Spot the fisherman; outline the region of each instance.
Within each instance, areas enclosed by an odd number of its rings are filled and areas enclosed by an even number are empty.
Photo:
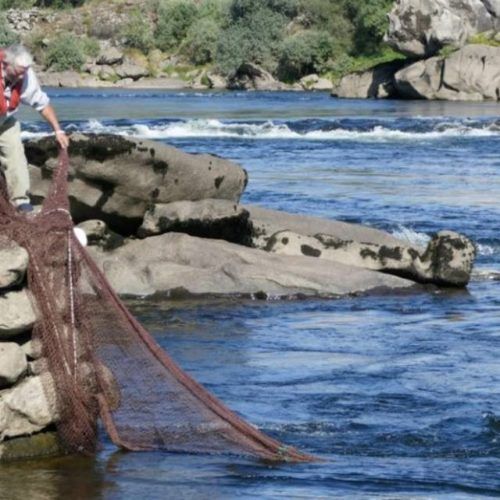
[[[30,212],[34,209],[30,202],[29,195],[30,182],[28,170],[28,164],[21,139],[21,131],[19,123],[14,116],[20,103],[29,105],[38,111],[53,129],[57,142],[62,149],[67,149],[70,140],[60,126],[55,112],[49,101],[49,97],[41,88],[32,66],[33,58],[29,52],[24,46],[15,44],[0,51],[0,169],[6,180],[9,200],[21,212]]]

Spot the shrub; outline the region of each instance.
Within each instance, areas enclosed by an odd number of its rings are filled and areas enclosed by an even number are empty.
[[[393,4],[393,0],[366,0],[356,9],[356,13],[354,19],[355,30],[354,37],[356,49],[360,52],[369,54],[378,52],[382,43],[384,34],[388,27],[388,19],[387,15]]]
[[[4,15],[0,13],[0,46],[4,47],[12,44],[18,42],[18,37],[16,33],[11,29]]]
[[[160,49],[166,51],[170,50],[180,43],[185,36],[189,28],[196,18],[197,12],[197,8],[193,0],[163,0],[158,7],[158,20],[155,35],[156,46]]]
[[[208,17],[200,19],[193,24],[188,31],[183,46],[183,51],[189,58],[192,63],[198,65],[202,65],[210,62],[214,60],[217,48],[217,44],[219,37],[220,29],[216,21]]]
[[[145,18],[139,10],[135,10],[130,14],[130,18],[123,28],[121,34],[124,40],[124,44],[129,47],[136,48],[145,53],[149,51],[154,45],[152,28],[147,18]]]
[[[300,78],[305,75],[312,73],[320,73],[325,70],[328,60],[335,55],[336,49],[335,40],[326,31],[306,31],[297,35],[289,37],[284,41],[279,61],[278,76],[285,81],[292,81]]]
[[[72,35],[67,33],[58,36],[51,41],[47,49],[45,63],[47,67],[51,67],[57,71],[63,71],[72,69],[79,70],[85,61],[85,57],[83,43]]]
[[[286,19],[283,15],[272,11],[268,8],[261,8],[250,12],[252,13],[234,23],[230,24],[221,34],[217,48],[216,60],[219,71],[226,75],[231,75],[245,62],[253,62],[260,65],[270,71],[275,71],[277,64],[277,60],[281,46]]]
[[[243,18],[252,16],[259,11],[263,9],[268,9],[273,12],[291,18],[297,14],[299,4],[298,0],[232,0],[229,11],[233,21]]]

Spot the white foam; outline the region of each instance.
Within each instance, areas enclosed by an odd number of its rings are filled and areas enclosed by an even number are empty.
[[[127,125],[104,125],[96,120],[91,120],[81,128],[84,132],[111,133],[142,138],[159,139],[201,137],[237,138],[246,139],[283,139],[306,140],[341,140],[386,141],[432,140],[447,137],[473,137],[496,136],[500,135],[500,131],[488,126],[481,128],[473,128],[458,124],[444,123],[434,130],[425,132],[409,132],[398,130],[393,130],[379,125],[374,127],[370,130],[364,131],[341,129],[298,132],[291,129],[288,125],[271,121],[256,123],[245,123],[223,122],[217,119],[197,119],[185,121],[172,122],[156,125],[141,124]]]
[[[411,246],[417,245],[415,246],[425,247],[429,242],[431,238],[428,234],[420,232],[415,231],[402,225],[399,225],[397,230],[392,231],[392,235],[397,238],[405,242]]]

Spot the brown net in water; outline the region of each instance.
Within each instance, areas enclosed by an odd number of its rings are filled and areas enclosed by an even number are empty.
[[[104,276],[74,235],[67,193],[68,155],[62,151],[50,190],[39,213],[26,215],[18,213],[8,201],[5,186],[0,197],[0,231],[27,249],[29,254],[28,285],[39,313],[39,319],[33,330],[34,341],[40,341],[43,359],[54,383],[58,416],[57,428],[61,441],[69,451],[92,453],[97,446],[97,421],[100,416],[111,439],[117,445],[128,450],[144,450],[161,449],[178,452],[227,453],[250,455],[269,460],[308,461],[315,459],[267,436],[232,412],[186,373],[160,348],[149,333],[134,319],[114,292]]]

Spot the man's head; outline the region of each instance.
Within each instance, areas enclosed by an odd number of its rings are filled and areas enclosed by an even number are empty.
[[[12,79],[22,77],[27,70],[33,63],[33,58],[29,52],[24,46],[17,44],[7,47],[4,51],[4,67],[6,76]]]

